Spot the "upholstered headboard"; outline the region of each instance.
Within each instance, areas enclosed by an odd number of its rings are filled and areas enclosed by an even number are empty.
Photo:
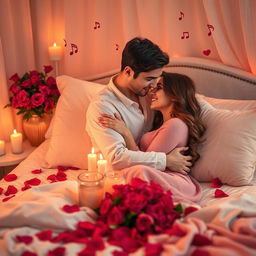
[[[209,97],[229,99],[239,99],[243,100],[256,99],[256,77],[250,73],[231,67],[225,65],[219,62],[210,60],[190,57],[185,58],[174,58],[170,60],[170,64],[164,69],[168,72],[173,72],[185,74],[192,78],[195,83],[197,90],[197,92]],[[114,69],[114,71],[102,74],[92,77],[87,77],[86,80],[94,81],[101,83],[107,83],[111,77],[119,71]]]

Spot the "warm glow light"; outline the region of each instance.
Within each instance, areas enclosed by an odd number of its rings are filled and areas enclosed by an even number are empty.
[[[101,153],[100,156],[100,160],[103,160],[103,157]]]
[[[17,134],[17,132],[15,128],[13,132],[15,134]]]
[[[55,42],[54,42],[53,46],[56,47],[57,46]]]
[[[93,155],[94,153],[94,147],[92,147],[91,152]]]

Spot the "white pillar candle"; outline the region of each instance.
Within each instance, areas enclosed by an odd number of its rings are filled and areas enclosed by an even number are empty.
[[[5,154],[5,141],[1,140],[0,141],[0,156]]]
[[[108,192],[108,193],[112,194],[114,190],[112,185],[125,184],[125,179],[122,171],[109,171],[111,172],[107,172],[106,175],[104,185],[104,193]]]
[[[92,153],[88,154],[88,171],[91,172],[96,172],[97,170],[97,156],[94,152],[94,147],[93,149],[92,147],[91,152]]]
[[[98,170],[98,172],[104,175],[106,173],[107,169],[107,160],[103,159],[102,153],[101,155],[100,153],[100,158],[97,162]]]
[[[55,42],[52,47],[51,45],[48,49],[50,58],[53,61],[57,61],[61,59],[62,53],[62,48],[61,46],[57,46],[57,45]]]
[[[23,149],[22,148],[22,142],[23,140],[22,133],[18,133],[17,134],[16,129],[14,129],[14,133],[10,135],[10,136],[12,151],[15,154],[22,153]]]

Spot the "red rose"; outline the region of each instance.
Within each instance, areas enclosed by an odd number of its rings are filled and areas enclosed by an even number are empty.
[[[38,76],[40,73],[38,71],[34,70],[32,71],[30,71],[30,77],[35,76],[33,75]]]
[[[19,81],[20,78],[19,77],[17,73],[14,74],[14,75],[9,78],[9,80],[11,80],[15,82]]]
[[[27,79],[23,81],[21,85],[23,86],[21,87],[28,88],[32,86],[32,83],[30,79]]]
[[[54,100],[52,98],[48,97],[45,102],[45,104],[44,111],[47,112],[53,109],[55,104],[54,105]]]
[[[38,75],[32,75],[30,79],[31,79],[32,84],[35,84],[39,82],[40,81],[40,77],[39,79]]]
[[[28,96],[28,93],[24,90],[22,90],[18,92],[15,97],[16,105],[17,103],[18,107],[25,107],[29,105],[30,104],[30,100]]]
[[[31,103],[32,107],[36,107],[41,106],[44,102],[45,98],[43,94],[39,93],[36,93],[32,95],[31,99]]]
[[[101,215],[105,215],[108,214],[108,213],[112,207],[112,200],[109,198],[107,198],[103,200],[100,206],[100,213]]]
[[[47,78],[46,83],[47,85],[51,87],[51,86],[56,85],[56,81],[55,78],[54,78],[50,76],[50,77]]]
[[[147,204],[148,203],[146,198],[141,194],[133,193],[129,193],[125,201],[126,204],[128,209],[136,213],[140,212]]]
[[[54,69],[53,68],[51,65],[44,65],[44,69],[45,73],[49,73],[50,72]]]
[[[51,93],[51,91],[48,86],[42,85],[40,87],[39,85],[39,90],[42,94],[46,95],[50,95]]]
[[[150,215],[142,213],[137,217],[136,222],[136,226],[138,230],[142,232],[147,231],[149,231],[150,230],[152,225],[154,224],[154,220],[153,219]]]
[[[110,225],[117,225],[122,223],[124,218],[123,214],[122,213],[117,207],[113,207],[109,214],[107,218],[107,224]]]
[[[127,237],[131,237],[131,230],[127,227],[119,227],[111,231],[111,240],[121,240]]]
[[[14,94],[16,94],[19,90],[20,92],[21,87],[16,83],[13,83],[10,88],[10,91]]]

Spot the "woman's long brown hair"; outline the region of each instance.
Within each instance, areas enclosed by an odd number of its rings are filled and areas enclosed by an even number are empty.
[[[195,86],[192,80],[187,76],[181,74],[173,73],[169,73],[163,72],[162,76],[163,78],[163,88],[164,92],[171,96],[173,102],[173,106],[172,113],[170,113],[171,117],[175,117],[180,119],[185,122],[188,127],[188,144],[189,150],[185,153],[192,156],[192,161],[192,165],[201,157],[197,151],[198,144],[202,143],[202,137],[205,131],[205,127],[202,121],[201,116],[201,108],[195,96]],[[163,123],[163,118],[161,112],[157,111],[156,115],[154,120],[153,129],[159,128]]]

